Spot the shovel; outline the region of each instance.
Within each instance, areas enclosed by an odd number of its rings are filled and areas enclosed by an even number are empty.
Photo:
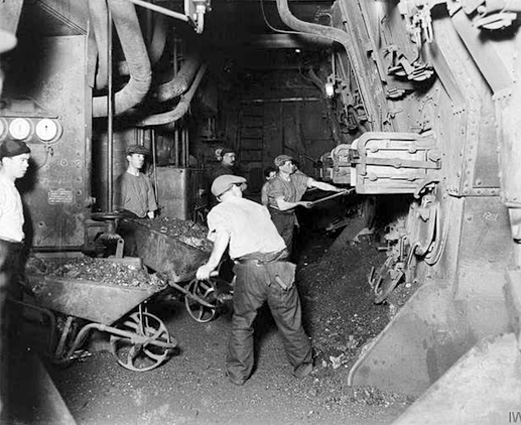
[[[307,207],[307,208],[311,208],[322,202],[333,199],[335,198],[353,193],[356,190],[353,188],[349,189],[347,189],[340,192],[337,192],[333,194],[309,203]]]

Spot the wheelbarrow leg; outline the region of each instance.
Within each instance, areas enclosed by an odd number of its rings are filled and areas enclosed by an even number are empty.
[[[64,353],[66,341],[71,329],[73,321],[74,318],[72,316],[68,316],[63,330],[61,334],[59,342],[54,355],[56,359],[61,359]]]

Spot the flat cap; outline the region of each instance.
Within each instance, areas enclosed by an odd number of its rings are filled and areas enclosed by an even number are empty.
[[[145,147],[141,145],[135,144],[127,147],[126,151],[126,155],[139,154],[146,155],[150,155],[150,150]]]
[[[237,151],[232,148],[225,147],[224,149],[223,147],[220,153],[221,156],[224,156],[225,154],[232,153],[237,153],[235,152]]]
[[[214,180],[211,187],[211,191],[214,196],[218,197],[230,189],[233,185],[237,184],[241,184],[241,190],[245,190],[247,186],[246,184],[246,180],[244,177],[226,174],[218,177]]]
[[[294,161],[294,158],[288,155],[283,154],[278,156],[274,159],[274,164],[278,167],[284,164],[285,162],[290,161]]]
[[[12,157],[32,152],[25,142],[19,141],[20,140],[6,139],[0,146],[0,159],[7,157]]]

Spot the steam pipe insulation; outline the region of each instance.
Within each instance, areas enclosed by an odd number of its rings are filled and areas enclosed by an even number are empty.
[[[169,81],[158,86],[157,91],[154,95],[159,102],[165,102],[181,95],[187,91],[192,83],[198,69],[202,65],[199,53],[188,56],[177,74]]]
[[[134,106],[140,103],[147,93],[150,87],[152,76],[151,67],[146,48],[141,31],[134,5],[125,0],[108,0],[108,3],[120,41],[125,56],[130,70],[130,79],[126,86],[115,94],[114,107],[114,114],[117,115],[128,110]],[[93,118],[107,116],[107,96],[102,96],[93,98]]]
[[[108,76],[107,54],[106,56],[108,35],[107,34],[108,28],[106,23],[108,14],[106,2],[105,0],[89,0],[88,5],[95,39],[97,47],[98,67],[95,79],[95,85],[97,89],[102,89],[106,87],[108,83]]]
[[[187,92],[180,97],[180,100],[173,110],[163,113],[150,116],[137,123],[136,126],[140,127],[153,126],[157,126],[169,124],[170,128],[173,124],[175,127],[175,122],[184,116],[189,109],[191,102],[206,71],[208,65],[203,64],[198,71],[190,88]]]
[[[148,55],[152,65],[156,64],[163,54],[169,29],[169,19],[163,15],[159,14],[155,16],[154,29],[151,42],[147,46]],[[120,75],[129,75],[129,68],[126,61],[123,61],[118,64],[118,71]]]

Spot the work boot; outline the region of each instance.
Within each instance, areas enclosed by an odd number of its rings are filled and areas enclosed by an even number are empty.
[[[313,364],[311,363],[307,363],[300,365],[298,368],[293,371],[293,375],[298,378],[303,378],[309,375],[313,370]]]
[[[244,384],[246,381],[246,379],[242,380],[234,378],[226,371],[225,374],[226,376],[229,380],[231,382],[235,385],[240,386],[244,385]]]

